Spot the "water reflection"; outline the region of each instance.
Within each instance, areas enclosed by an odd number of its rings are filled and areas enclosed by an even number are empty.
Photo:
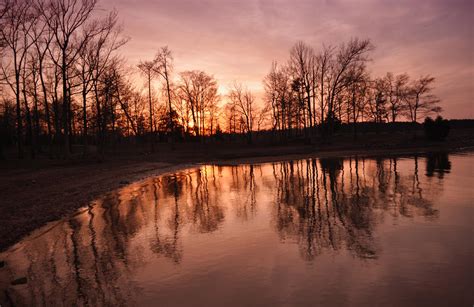
[[[430,221],[436,220],[441,213],[433,202],[443,191],[443,179],[452,167],[447,153],[409,159],[387,158],[310,159],[261,165],[224,166],[209,166],[151,179],[126,187],[99,200],[71,219],[40,230],[18,246],[0,256],[7,264],[0,272],[0,301],[7,305],[128,305],[141,301],[139,294],[146,289],[137,276],[155,258],[164,259],[160,264],[164,270],[173,271],[175,275],[183,260],[194,255],[186,255],[188,245],[197,240],[205,243],[216,239],[219,233],[225,237],[226,231],[233,233],[256,228],[252,235],[258,237],[262,227],[270,229],[281,244],[288,244],[287,248],[298,246],[300,256],[304,261],[317,262],[318,256],[327,253],[347,252],[353,257],[370,261],[379,257],[381,252],[377,238],[377,226],[388,219],[394,223],[406,219],[420,218]],[[9,281],[24,276],[29,280],[25,285],[13,286]],[[426,166],[425,177],[420,169],[424,159]],[[434,175],[439,181],[430,180]]]
[[[439,178],[443,178],[445,174],[449,173],[451,169],[451,163],[449,159],[449,157],[447,153],[439,153],[435,154],[428,154],[426,161],[426,175],[430,177],[434,176],[436,174]]]
[[[311,260],[326,249],[340,250],[343,245],[357,257],[366,258],[377,258],[376,242],[372,235],[378,220],[384,216],[379,213],[381,209],[392,215],[405,217],[422,216],[426,218],[436,218],[439,213],[430,200],[437,196],[437,188],[424,192],[420,186],[420,179],[418,173],[418,158],[415,156],[413,174],[401,176],[397,170],[397,158],[370,160],[351,158],[345,161],[341,159],[319,159],[319,168],[315,159],[286,163],[276,166],[279,170],[273,172],[277,185],[277,200],[276,228],[282,239],[292,238],[298,242],[303,259]]]

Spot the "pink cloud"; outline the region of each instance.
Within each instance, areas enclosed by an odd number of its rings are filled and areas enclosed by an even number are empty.
[[[409,73],[414,77],[424,74],[432,74],[437,78],[436,93],[441,97],[446,117],[455,118],[474,117],[472,82],[473,78],[473,38],[471,17],[474,5],[472,1],[407,1],[312,1],[266,1],[247,0],[237,1],[215,0],[194,1],[188,0],[149,1],[143,0],[102,0],[101,7],[109,9],[115,6],[124,24],[125,34],[133,39],[121,50],[132,66],[140,60],[152,58],[159,46],[168,45],[174,52],[176,70],[201,69],[215,75],[223,87],[235,80],[246,83],[261,95],[262,87],[261,82],[273,60],[286,61],[289,48],[298,40],[303,40],[317,49],[323,44],[337,44],[355,36],[372,39],[377,48],[372,57],[371,69],[375,75],[381,75],[388,71]]]

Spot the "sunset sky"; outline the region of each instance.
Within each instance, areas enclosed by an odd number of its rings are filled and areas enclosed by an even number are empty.
[[[370,38],[376,47],[369,66],[373,76],[382,76],[388,71],[395,73],[408,72],[413,78],[429,73],[437,78],[435,93],[441,98],[445,118],[474,118],[473,97],[473,56],[474,50],[473,29],[474,1],[467,0],[397,1],[361,1],[357,0],[343,1],[319,0],[271,1],[243,0],[238,1],[212,0],[193,1],[189,0],[100,0],[100,7],[106,9],[117,8],[125,33],[131,40],[121,51],[132,66],[140,60],[152,59],[158,48],[167,44],[173,52],[175,71],[199,69],[214,75],[219,82],[220,86],[224,88],[235,80],[244,83],[260,97],[263,92],[262,79],[269,70],[273,59],[283,63],[288,58],[289,50],[296,41],[302,40],[318,50],[324,44],[336,45],[353,37]]]

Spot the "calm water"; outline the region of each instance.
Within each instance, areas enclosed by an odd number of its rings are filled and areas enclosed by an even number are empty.
[[[474,303],[473,227],[474,211],[474,155],[434,154],[410,158],[350,159],[313,159],[256,165],[226,166],[205,166],[143,181],[123,188],[97,201],[70,219],[48,225],[0,256],[5,263],[0,270],[0,305],[125,305],[200,306],[323,305],[470,306]],[[12,285],[12,280],[27,277],[27,283]]]

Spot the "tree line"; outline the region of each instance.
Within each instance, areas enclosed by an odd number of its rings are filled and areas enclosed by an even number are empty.
[[[367,65],[370,60],[370,54],[374,47],[370,41],[355,38],[336,46],[324,46],[318,51],[303,42],[296,43],[291,49],[288,62],[281,66],[274,60],[269,73],[264,77],[265,101],[271,110],[272,129],[289,133],[293,130],[302,131],[307,134],[313,133],[319,128],[321,134],[331,134],[338,123],[353,124],[355,137],[358,122],[373,122],[377,123],[392,122],[402,119],[414,122],[431,113],[440,113],[439,100],[432,92],[435,78],[429,75],[423,76],[412,80],[407,73],[395,75],[388,71],[384,77],[371,77]]]
[[[331,135],[339,123],[353,123],[356,136],[356,123],[361,121],[394,122],[403,118],[415,122],[423,115],[442,111],[436,104],[440,101],[432,94],[434,78],[428,75],[412,80],[407,74],[395,75],[390,73],[380,78],[371,78],[367,65],[373,46],[369,40],[353,39],[336,47],[325,46],[319,51],[300,41],[291,48],[288,61],[282,65],[275,61],[263,81],[265,96],[261,102],[244,84],[237,82],[226,87],[227,94],[220,94],[218,82],[213,75],[201,70],[174,72],[172,51],[167,47],[160,48],[153,59],[140,61],[132,70],[120,53],[120,48],[130,40],[124,35],[115,10],[98,10],[98,0],[2,0],[0,8],[0,86],[2,111],[0,115],[1,146],[15,144],[19,158],[24,158],[27,152],[33,159],[38,153],[47,152],[51,156],[69,157],[77,144],[85,156],[91,144],[101,151],[105,145],[117,143],[125,139],[134,139],[149,143],[152,151],[156,142],[162,141],[173,142],[199,140],[225,133],[244,136],[251,144],[253,132],[266,129],[285,136],[300,135],[310,138],[317,134],[327,137]]]

